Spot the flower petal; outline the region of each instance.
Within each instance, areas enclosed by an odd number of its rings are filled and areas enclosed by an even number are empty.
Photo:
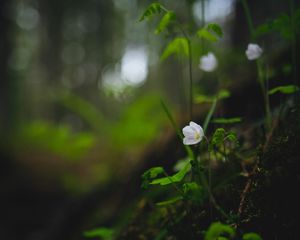
[[[218,63],[218,62],[214,54],[210,52],[206,55],[204,55],[200,58],[200,62],[199,66],[201,70],[202,69],[204,71],[208,72],[212,72],[217,67]]]
[[[249,43],[247,47],[247,48],[246,52],[245,52],[248,59],[249,60],[255,60],[257,59],[262,55],[263,51],[259,45],[258,44],[250,43]]]
[[[186,145],[193,145],[199,143],[201,140],[193,138],[187,137],[186,136],[183,140],[183,144]]]
[[[195,134],[195,130],[191,127],[189,126],[185,126],[182,130],[183,134],[185,137],[189,137],[194,138]]]
[[[203,130],[201,126],[196,123],[192,121],[189,123],[189,124],[191,128],[195,130],[198,134],[202,134],[201,133],[203,134]]]

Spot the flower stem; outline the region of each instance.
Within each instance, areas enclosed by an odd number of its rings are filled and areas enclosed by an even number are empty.
[[[208,184],[206,179],[203,173],[204,172],[200,172],[200,175],[201,181],[205,189],[207,190],[209,197],[210,202],[219,213],[228,220],[230,220],[231,219],[229,215],[224,211],[220,205],[218,205],[214,197],[210,188],[209,189],[209,184]]]
[[[218,99],[217,96],[213,101],[213,102],[207,115],[206,116],[203,126],[203,129],[205,133],[207,129],[207,128],[212,117],[215,111]]]
[[[211,185],[211,171],[209,168],[209,177],[208,182],[205,175],[201,169],[199,167],[199,174],[201,183],[205,190],[207,191],[209,199],[210,204],[224,217],[228,220],[231,220],[230,216],[224,211],[220,205],[218,205],[213,195]],[[209,149],[209,141],[207,137],[205,135],[204,137],[205,139],[208,147]],[[210,150],[208,149],[209,157],[209,165],[210,163]],[[210,164],[209,167],[211,167]]]
[[[265,109],[266,113],[266,126],[269,131],[271,128],[272,120],[272,116],[270,106],[270,101],[268,92],[269,90],[269,71],[267,66],[266,68],[266,74],[265,78],[266,76],[265,83],[266,83],[265,88],[265,103],[266,111]]]
[[[182,33],[184,37],[187,41],[188,45],[188,56],[189,74],[189,102],[188,100],[189,108],[189,113],[190,121],[193,117],[193,85],[192,68],[192,51],[191,42],[189,37],[186,33],[182,27],[180,22],[177,19],[178,23],[178,27],[179,29]]]
[[[201,0],[201,24],[203,28],[205,24],[205,0]]]
[[[205,0],[201,0],[201,18],[200,20],[201,28],[204,28],[205,24]],[[203,54],[205,53],[206,45],[205,47],[205,42],[203,38],[200,39],[201,43],[201,48],[202,46],[201,53]]]
[[[187,37],[188,44],[189,60],[189,97],[190,95],[189,101],[189,105],[190,119],[193,119],[193,85],[192,68],[192,49],[190,40]]]
[[[265,110],[264,108],[265,114],[265,126],[267,130],[270,130],[271,126],[271,119],[272,121],[268,92],[268,78],[267,74],[265,74],[262,66],[262,62],[258,59],[256,62],[258,76],[258,80],[262,91],[263,101],[264,99],[264,104]],[[250,37],[252,40],[256,40],[254,24],[252,19],[247,1],[248,0],[241,0],[246,16],[247,22],[249,29],[250,33]]]
[[[249,7],[246,0],[241,0],[241,2],[243,6],[246,16],[247,22],[249,28],[250,34],[251,39],[254,40],[255,40],[254,31],[254,27],[252,19],[250,12]]]

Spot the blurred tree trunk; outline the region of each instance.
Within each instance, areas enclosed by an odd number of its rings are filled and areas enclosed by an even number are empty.
[[[62,49],[63,45],[62,33],[63,29],[63,18],[69,1],[49,0],[44,1],[39,1],[39,7],[41,19],[41,24],[44,28],[42,30],[40,50],[40,60],[45,72],[45,81],[49,87],[53,90],[60,86],[60,82],[63,69],[61,54]],[[51,118],[58,119],[61,114],[60,110],[51,103],[47,108],[47,116],[49,113]],[[50,112],[48,108],[52,109]]]
[[[1,136],[7,137],[10,132],[14,127],[18,119],[17,115],[18,111],[18,93],[16,85],[16,80],[13,75],[9,68],[9,59],[11,55],[12,51],[12,46],[13,42],[12,31],[14,24],[10,18],[9,20],[10,12],[9,14],[10,6],[11,2],[7,0],[3,0],[0,4],[0,67],[0,128]],[[4,141],[3,137],[1,137],[1,141]]]

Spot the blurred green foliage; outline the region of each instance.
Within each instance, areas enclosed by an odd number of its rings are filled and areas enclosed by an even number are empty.
[[[300,10],[299,8],[297,9],[293,9],[294,11],[292,16],[286,13],[284,13],[280,15],[276,18],[268,20],[264,23],[258,26],[255,32],[255,36],[260,36],[271,33],[276,32],[280,34],[282,38],[288,40],[292,40],[294,35],[295,34],[299,34],[300,14]]]
[[[66,158],[71,159],[79,159],[88,153],[95,144],[96,140],[94,134],[88,132],[74,133],[71,130],[67,125],[58,126],[48,122],[42,121],[34,121],[34,122],[24,125],[20,131],[18,138],[22,146],[30,146],[36,150],[38,149],[52,152]]]
[[[149,94],[141,97],[126,108],[122,111],[120,118],[116,123],[112,123],[110,130],[110,134],[111,142],[116,149],[124,149],[130,147],[135,148],[147,143],[159,135],[162,125],[165,121],[164,114],[160,106],[159,98],[157,94]]]

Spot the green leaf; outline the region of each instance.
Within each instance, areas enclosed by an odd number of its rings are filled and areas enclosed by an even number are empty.
[[[183,168],[184,168],[187,163],[191,160],[193,160],[187,156],[186,158],[178,160],[174,167],[173,166],[174,171],[179,171]]]
[[[268,91],[268,94],[271,95],[276,94],[274,93],[280,92],[284,94],[291,94],[296,92],[299,91],[299,87],[295,85],[288,85],[284,86],[279,86]]]
[[[290,16],[287,14],[282,14],[274,20],[272,24],[273,25],[272,27],[274,30],[279,32],[283,38],[288,39],[286,40],[291,40],[293,37],[293,31],[292,22]]]
[[[177,37],[168,44],[163,52],[161,56],[161,60],[165,60],[166,59],[171,55],[175,54],[179,56],[189,56],[189,44],[187,39],[182,37]]]
[[[191,169],[191,164],[189,163],[187,163],[184,168],[183,168],[178,172],[175,174],[171,176],[161,178],[153,180],[150,184],[156,185],[157,184],[162,185],[166,185],[182,181],[185,176]]]
[[[162,4],[157,3],[153,3],[149,5],[144,12],[140,18],[139,21],[142,21],[146,19],[150,19],[153,15],[158,14],[162,12],[167,12],[166,8],[161,5]]]
[[[236,118],[216,118],[212,120],[213,123],[222,124],[229,124],[238,123],[242,121],[243,120],[239,117],[234,117]]]
[[[291,18],[288,14],[284,13],[272,20],[269,20],[265,23],[257,27],[257,28],[255,32],[255,36],[257,37],[274,32],[278,32],[284,39],[288,40],[292,40],[294,32],[298,31],[297,25],[298,27],[299,22],[297,19],[297,15],[295,14],[294,18]],[[294,24],[292,24],[293,22],[294,20]],[[292,26],[296,26],[295,28]]]
[[[234,229],[231,226],[216,222],[218,223],[212,223],[205,235],[205,240],[216,240],[220,237],[228,236],[231,238],[234,237],[235,233]]]
[[[227,90],[225,89],[221,89],[218,93],[217,95],[218,99],[223,99],[227,98],[231,96],[231,93]]]
[[[142,183],[141,187],[144,189],[146,189],[148,188],[151,181],[159,175],[165,173],[165,170],[161,167],[155,167],[148,169],[142,176]]]
[[[165,30],[170,24],[176,20],[176,14],[172,11],[170,11],[166,13],[165,14],[159,23],[155,31],[155,34],[158,34]]]
[[[196,95],[194,99],[194,102],[198,104],[205,103],[213,103],[216,98],[220,99],[224,99],[230,97],[230,92],[228,90],[222,89],[215,95],[211,96],[200,94]]]
[[[163,168],[161,167],[155,167],[151,168],[144,173],[143,176],[150,178],[154,178],[158,176],[158,175],[163,173],[165,172]]]
[[[227,139],[232,142],[236,144],[238,144],[238,140],[236,134],[233,132],[232,132],[228,133],[228,134],[225,138],[224,140]]]
[[[225,133],[226,133],[224,129],[222,128],[217,128],[214,133],[212,138],[211,143],[214,145],[220,145],[223,141],[225,137]]]
[[[217,36],[221,38],[222,36],[223,38],[223,32],[221,27],[219,27],[221,26],[215,23],[211,23],[207,25],[207,29],[214,32]]]
[[[262,24],[257,27],[254,34],[256,35],[254,36],[258,36],[256,37],[260,36],[270,33],[272,31],[272,27],[270,23],[271,22],[267,22],[267,23]]]
[[[114,230],[109,228],[101,227],[99,228],[94,229],[87,231],[86,231],[82,234],[86,237],[91,238],[100,237],[104,240],[111,240],[114,232]]]
[[[185,198],[194,202],[195,202],[199,203],[203,201],[205,193],[203,187],[199,185],[195,182],[191,182],[183,184],[183,190]]]
[[[164,206],[168,205],[173,204],[183,199],[182,196],[177,196],[179,197],[174,197],[174,198],[161,202],[155,204],[158,206]]]
[[[258,234],[254,233],[247,233],[243,235],[243,240],[262,240],[262,239]]]
[[[211,23],[197,31],[197,33],[196,33],[199,38],[202,38],[207,40],[211,42],[215,42],[219,40],[217,39],[220,38],[223,36],[223,32],[221,27],[217,24],[215,23]]]
[[[197,32],[197,36],[200,38],[206,39],[207,40],[211,42],[216,42],[218,39],[215,35],[205,28],[202,29],[201,29]]]
[[[201,94],[197,94],[194,98],[194,102],[198,104],[205,103],[211,103],[215,100],[215,96],[210,96]]]

